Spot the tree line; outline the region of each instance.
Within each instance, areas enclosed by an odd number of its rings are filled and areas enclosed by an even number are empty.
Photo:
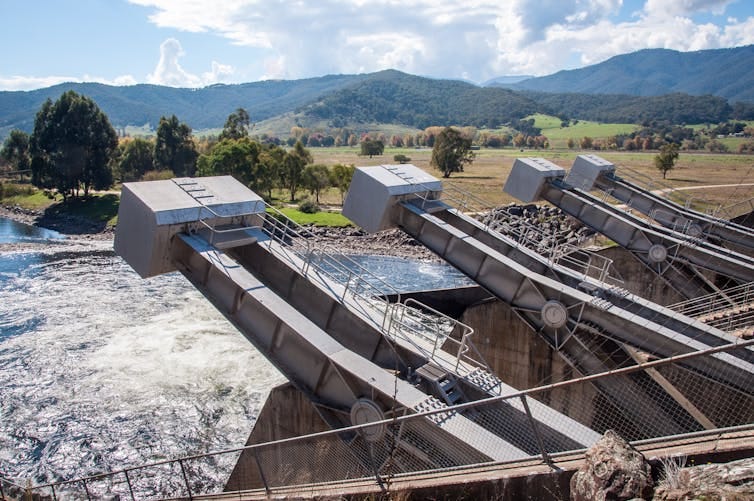
[[[334,186],[344,198],[354,172],[354,166],[339,164],[332,166],[314,163],[312,154],[299,138],[289,149],[271,142],[258,141],[250,136],[252,125],[248,112],[241,107],[229,115],[219,136],[215,139],[199,142],[194,139],[191,128],[174,115],[160,119],[155,138],[126,138],[120,141],[108,119],[92,99],[68,90],[57,101],[47,100],[36,114],[33,131],[30,135],[18,130],[13,131],[3,145],[0,155],[18,169],[30,171],[33,185],[46,190],[54,190],[66,200],[71,197],[88,196],[92,190],[107,190],[116,182],[123,182],[197,176],[231,175],[267,199],[272,199],[274,188],[287,192],[292,202],[302,190],[308,190],[319,204],[321,192]],[[452,173],[462,171],[473,159],[471,130],[444,127],[425,131],[433,148],[431,164],[447,177]],[[383,155],[384,143],[379,139],[366,136],[361,139],[361,153],[371,155]]]
[[[38,188],[56,191],[66,199],[90,195],[92,190],[107,190],[117,182],[124,182],[194,176],[231,175],[269,199],[274,188],[287,191],[292,202],[301,190],[309,190],[319,203],[320,192],[334,186],[344,196],[355,167],[342,165],[329,166],[313,164],[312,154],[298,140],[289,150],[275,144],[256,141],[250,137],[250,116],[241,107],[229,116],[218,138],[202,143],[195,140],[190,127],[175,116],[161,117],[154,138],[126,138],[120,141],[109,120],[92,99],[67,90],[54,102],[48,98],[36,114],[33,132],[29,134],[14,129],[3,144],[0,156],[18,170],[31,172],[31,183]]]

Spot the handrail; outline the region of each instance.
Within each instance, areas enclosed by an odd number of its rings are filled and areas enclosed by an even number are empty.
[[[668,308],[691,317],[697,317],[730,309],[734,307],[748,305],[754,303],[754,281],[717,292],[669,305]]]
[[[695,358],[714,355],[754,345],[754,339],[750,339],[693,352],[615,369],[600,373],[534,387],[529,389],[514,391],[480,400],[393,417],[378,421],[290,438],[205,453],[158,461],[74,479],[48,483],[22,488],[24,493],[29,495],[47,489],[52,489],[54,494],[56,488],[78,484],[84,485],[104,479],[123,475],[130,488],[129,472],[151,469],[161,466],[187,463],[195,460],[230,454],[236,454],[246,451],[262,451],[271,447],[301,443],[306,444],[315,440],[331,438],[337,440],[341,437],[382,425],[398,430],[405,424],[435,416],[441,417],[430,422],[440,422],[442,417],[474,409],[478,410],[516,399],[528,398],[588,382],[660,368],[672,364],[679,364]],[[534,454],[530,457],[541,457],[545,462],[548,454],[543,450],[538,454]],[[658,439],[658,436],[642,440],[641,443]],[[449,468],[440,468],[433,471],[441,471]],[[131,490],[131,499],[136,500]],[[752,423],[740,423],[747,426]]]

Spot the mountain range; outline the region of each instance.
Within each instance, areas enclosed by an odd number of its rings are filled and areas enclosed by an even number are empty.
[[[120,87],[94,83],[68,83],[31,91],[0,91],[0,140],[14,128],[30,132],[37,112],[46,99],[56,100],[67,89],[91,97],[118,128],[130,125],[155,127],[161,116],[173,114],[196,130],[220,128],[229,114],[241,106],[248,111],[254,122],[275,121],[290,125],[358,128],[360,124],[388,123],[417,128],[446,124],[496,127],[538,112],[569,118],[637,123],[649,120],[664,120],[676,123],[713,122],[730,118],[754,118],[754,50],[753,46],[693,52],[650,49],[614,57],[602,63],[575,70],[562,71],[546,77],[500,77],[480,86],[468,82],[419,77],[392,70],[356,75],[334,75],[298,80],[275,80],[233,85],[220,84],[198,89],[176,88],[144,84]]]
[[[555,93],[618,94],[641,96],[655,96],[673,93],[684,93],[694,95],[709,94],[726,98],[730,101],[754,102],[754,44],[742,47],[686,52],[663,49],[647,49],[613,57],[601,63],[574,70],[564,70],[548,76],[526,79],[512,83],[491,83],[513,89]]]

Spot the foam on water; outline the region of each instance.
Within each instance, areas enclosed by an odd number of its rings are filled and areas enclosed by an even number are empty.
[[[73,478],[159,460],[243,446],[270,388],[285,381],[275,368],[178,273],[143,280],[112,252],[112,242],[64,240],[14,247],[0,246],[0,467],[0,475],[22,484],[29,478],[35,484]],[[458,282],[461,276],[450,267],[395,258],[357,257],[359,262],[402,291],[451,286]],[[221,489],[233,465],[234,457],[226,457],[212,464],[202,481],[211,490]],[[161,481],[140,491],[140,497],[172,489]]]
[[[0,472],[16,480],[31,478],[35,483],[76,477],[160,459],[242,446],[270,388],[284,379],[183,277],[177,274],[142,280],[108,248],[112,243],[71,243],[32,252],[3,253],[3,259],[19,263],[17,274],[6,272],[0,283]],[[218,483],[227,476],[227,471],[217,471]]]

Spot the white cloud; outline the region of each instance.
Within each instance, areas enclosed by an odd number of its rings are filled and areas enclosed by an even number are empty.
[[[201,81],[199,77],[188,73],[181,66],[178,61],[180,57],[184,55],[180,42],[173,38],[169,38],[160,45],[160,56],[156,67],[153,72],[147,76],[147,82],[152,84],[176,87],[198,87]]]
[[[147,83],[176,87],[200,87],[220,82],[234,73],[233,67],[212,60],[211,71],[204,73],[200,76],[189,73],[180,65],[179,60],[185,54],[179,41],[173,38],[168,38],[160,46],[160,56],[157,65],[152,73],[147,76]]]
[[[596,63],[615,55],[652,47],[695,50],[752,43],[752,20],[719,19],[715,24],[694,21],[694,14],[701,13],[724,14],[726,7],[736,0],[646,0],[639,11],[630,13],[622,0],[471,0],[462,3],[448,0],[321,0],[317,2],[253,0],[128,0],[132,3],[154,8],[149,20],[159,27],[223,37],[235,45],[248,48],[249,55],[244,74],[246,80],[261,78],[298,78],[335,73],[368,72],[391,68],[423,75],[454,78],[464,76],[479,81],[502,74],[546,74],[576,65]],[[183,70],[178,63],[181,53],[179,49],[167,47],[151,79],[172,85],[194,86],[211,81],[221,81],[231,75],[219,65],[208,75],[195,76]]]
[[[727,5],[732,3],[736,0],[647,0],[644,9],[647,15],[651,17],[661,17],[688,16],[700,12],[708,12],[719,15],[723,14]]]

